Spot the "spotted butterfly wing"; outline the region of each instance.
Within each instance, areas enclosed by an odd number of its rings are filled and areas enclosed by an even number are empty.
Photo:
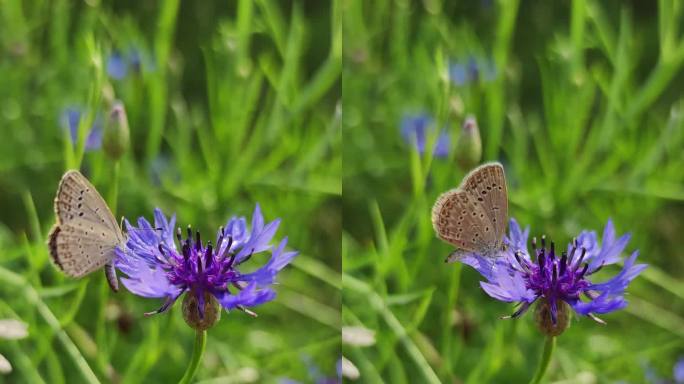
[[[508,218],[508,209],[507,188],[503,166],[499,163],[490,163],[479,167],[465,178],[461,187],[465,191],[478,201],[478,204],[482,206],[492,225],[496,241],[495,248],[499,249],[502,245]]]
[[[52,259],[57,266],[69,276],[79,278],[107,265],[114,259],[116,247],[125,243],[125,237],[104,200],[90,182],[78,171],[72,170],[65,173],[60,182],[54,204],[57,221],[49,234],[48,245]],[[111,277],[113,269],[105,270],[110,284],[115,291],[117,287],[116,278]]]
[[[457,251],[451,254],[447,260],[451,262],[459,259],[470,252],[475,252],[485,256],[493,256],[501,249],[507,220],[507,194],[505,177],[501,163],[489,163],[478,167],[466,176],[460,186],[443,194],[437,199],[432,211],[432,223],[438,237],[447,242],[458,247]]]

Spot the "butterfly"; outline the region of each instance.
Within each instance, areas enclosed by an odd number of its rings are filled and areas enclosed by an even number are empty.
[[[115,256],[115,250],[117,246],[122,247],[126,243],[126,238],[105,201],[92,184],[78,170],[69,170],[63,176],[59,184],[54,202],[56,221],[48,236],[48,249],[54,264],[68,276],[79,278],[103,267],[109,284],[114,291],[118,291],[118,282],[112,262]]]
[[[446,262],[454,262],[459,260],[469,253],[477,253],[485,257],[497,257],[503,248],[503,239],[508,219],[508,207],[506,182],[503,166],[497,162],[481,165],[466,175],[459,187],[443,193],[434,204],[432,211],[432,222],[434,230],[439,238],[459,248],[448,256]]]

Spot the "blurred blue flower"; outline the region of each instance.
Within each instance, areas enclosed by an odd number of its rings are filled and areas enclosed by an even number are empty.
[[[307,367],[309,382],[317,384],[342,384],[342,370],[341,365],[342,359],[340,359],[336,365],[336,371],[337,377],[329,377],[322,374],[319,367],[315,365],[310,356],[306,355],[301,356],[301,357]],[[287,378],[282,378],[278,380],[278,384],[301,384],[301,382],[299,381]]]
[[[430,133],[434,132],[434,122],[432,118],[426,114],[420,114],[416,115],[406,115],[402,118],[401,125],[401,134],[405,141],[410,144],[414,144],[420,154],[424,154],[427,138]],[[450,143],[450,138],[446,130],[442,130],[439,135],[435,144],[433,154],[434,157],[447,157],[449,153]]]
[[[673,369],[673,377],[676,383],[679,384],[684,383],[684,357],[680,357],[675,365]]]
[[[595,232],[583,231],[574,242],[568,245],[567,251],[558,256],[553,242],[546,249],[546,240],[542,236],[541,249],[536,249],[536,239],[532,239],[533,251],[537,261],[532,261],[527,249],[529,227],[522,231],[515,219],[510,219],[509,235],[504,237],[505,250],[496,258],[490,258],[474,253],[467,254],[460,261],[474,268],[488,280],[480,283],[482,288],[489,296],[504,302],[519,302],[520,308],[509,317],[517,317],[525,313],[534,302],[541,298],[548,304],[551,320],[555,325],[560,305],[568,304],[579,315],[588,316],[597,321],[602,322],[594,314],[603,314],[624,308],[628,304],[624,298],[624,292],[628,284],[648,265],[635,263],[639,251],[634,252],[625,261],[622,270],[612,278],[602,283],[594,283],[588,278],[603,266],[616,263],[630,238],[629,233],[617,238],[613,224],[609,219],[604,231],[600,246]],[[583,294],[587,298],[586,302],[579,297]]]
[[[120,80],[126,77],[128,70],[128,64],[120,52],[113,52],[109,57],[107,61],[107,72],[109,76],[115,79]]]
[[[684,384],[684,356],[680,356],[673,368],[673,376],[672,380],[665,379],[659,376],[656,372],[654,368],[647,362],[642,362],[642,366],[645,372],[645,379],[647,383],[654,384]]]
[[[140,73],[144,63],[146,67],[152,67],[151,63],[147,60],[145,60],[142,52],[137,48],[131,47],[124,53],[115,50],[109,57],[107,61],[107,72],[110,77],[117,80],[122,80],[128,75],[129,71],[136,73]]]
[[[82,117],[81,109],[76,107],[67,107],[62,112],[60,116],[60,124],[63,130],[69,130],[72,143],[76,144],[77,140],[79,122]],[[85,144],[85,150],[88,151],[96,150],[100,148],[102,144],[103,130],[103,123],[101,117],[97,115],[88,133]]]
[[[146,315],[160,313],[166,310],[184,293],[188,292],[196,298],[200,319],[204,316],[205,298],[216,299],[225,310],[238,309],[251,314],[246,308],[262,304],[275,298],[275,292],[270,286],[275,283],[276,274],[295,257],[298,252],[285,252],[286,237],[276,247],[270,244],[280,222],[279,218],[265,225],[258,203],[253,214],[251,228],[248,229],[245,217],[233,217],[218,231],[216,245],[212,246],[211,241],[202,244],[198,230],[194,239],[190,226],[187,231],[187,236],[184,240],[179,227],[176,234],[180,251],[176,246],[173,237],[173,228],[175,224],[175,215],[168,220],[159,208],[154,211],[154,227],[144,218],[139,218],[137,229],[126,220],[125,225],[129,237],[124,249],[116,248],[115,266],[128,276],[121,280],[128,290],[137,295],[152,298],[165,297],[166,301],[159,309]],[[266,264],[250,273],[241,272],[239,267],[255,254],[269,250],[272,256]]]
[[[449,63],[449,77],[454,84],[458,86],[466,85],[471,83],[486,82],[493,81],[497,75],[497,71],[494,62],[490,59],[480,60],[471,55],[465,60],[454,60]]]

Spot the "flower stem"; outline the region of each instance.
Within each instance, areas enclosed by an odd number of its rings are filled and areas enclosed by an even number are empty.
[[[556,343],[556,336],[547,336],[545,342],[541,360],[540,361],[536,374],[530,382],[530,384],[538,384],[541,380],[545,374],[550,362]]]
[[[189,365],[184,375],[179,382],[179,384],[185,384],[190,383],[198,368],[203,355],[206,343],[206,331],[197,331],[193,351],[192,357]]]

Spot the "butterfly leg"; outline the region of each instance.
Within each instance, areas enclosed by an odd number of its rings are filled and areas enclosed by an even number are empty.
[[[114,266],[112,262],[111,261],[104,265],[104,270],[107,281],[110,287],[114,292],[118,292],[119,288],[118,284],[118,280]]]
[[[469,254],[469,252],[462,250],[458,249],[449,254],[449,256],[445,259],[445,263],[453,263],[459,261]]]

